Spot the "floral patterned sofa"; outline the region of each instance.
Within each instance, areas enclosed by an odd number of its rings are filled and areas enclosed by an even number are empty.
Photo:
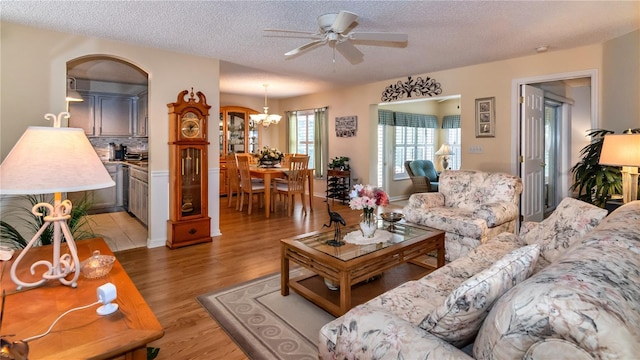
[[[446,260],[451,261],[465,255],[471,250],[495,236],[503,232],[514,232],[519,210],[519,196],[522,191],[522,182],[519,177],[502,173],[491,173],[479,171],[457,170],[444,171],[440,176],[438,192],[412,194],[407,205],[403,210],[404,216],[407,221],[428,226],[434,228],[445,231],[445,254]]]
[[[500,234],[458,259],[418,280],[408,282],[352,309],[344,315],[325,325],[320,331],[319,354],[321,359],[608,359],[636,359],[640,351],[640,201],[635,201],[620,207],[605,219],[606,211],[574,199],[564,199],[552,215],[540,223],[523,224],[523,233],[519,236],[509,233]]]

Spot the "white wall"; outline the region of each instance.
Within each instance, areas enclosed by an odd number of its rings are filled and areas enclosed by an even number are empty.
[[[175,102],[180,91],[193,87],[195,91],[202,91],[207,97],[208,104],[212,107],[210,119],[215,126],[209,126],[210,139],[218,139],[217,112],[219,105],[219,60],[128,45],[123,43],[38,29],[2,22],[0,26],[2,48],[0,70],[2,75],[0,108],[0,154],[3,159],[27,127],[32,125],[51,126],[43,118],[44,113],[65,111],[66,65],[68,61],[82,56],[102,54],[124,59],[149,73],[149,170],[150,174],[149,205],[149,246],[163,246],[166,240],[166,222],[168,218],[168,143],[167,103]],[[219,186],[218,145],[216,141],[211,143],[209,160],[210,172],[209,180],[210,188],[209,213],[212,218],[212,234],[219,234],[219,199],[217,195]]]

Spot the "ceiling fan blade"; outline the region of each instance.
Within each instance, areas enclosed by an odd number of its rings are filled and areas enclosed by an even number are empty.
[[[343,33],[359,16],[351,12],[342,10],[338,14],[335,20],[331,26],[330,30],[337,33]]]
[[[275,32],[292,33],[297,34],[316,35],[321,35],[317,32],[303,31],[294,30],[276,29],[263,29],[263,31],[268,32]]]
[[[348,36],[349,39],[356,40],[372,41],[395,42],[404,42],[408,41],[408,35],[403,33],[398,33],[376,32],[357,32],[355,33],[350,33]]]
[[[326,41],[322,39],[318,40],[316,40],[303,45],[286,53],[285,52],[285,56],[291,56],[295,55],[319,45],[323,44]]]
[[[335,48],[352,64],[357,64],[363,61],[364,54],[360,51],[352,44],[348,41],[343,41],[335,43]]]

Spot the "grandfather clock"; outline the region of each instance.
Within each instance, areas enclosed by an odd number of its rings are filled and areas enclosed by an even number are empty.
[[[194,98],[193,87],[191,92],[184,90],[178,95],[177,102],[167,104],[169,111],[169,178],[170,182],[169,197],[170,219],[168,220],[166,245],[171,249],[194,244],[213,241],[210,232],[210,218],[208,214],[208,144],[207,133],[209,110],[211,106],[207,105],[205,95],[201,92],[196,93],[198,99]],[[190,98],[185,100],[188,93]]]

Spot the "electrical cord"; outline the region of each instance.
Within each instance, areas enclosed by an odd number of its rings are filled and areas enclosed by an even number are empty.
[[[102,303],[102,301],[96,301],[96,302],[83,306],[71,309],[67,311],[62,314],[55,320],[54,321],[46,332],[39,335],[33,336],[22,340],[22,341],[27,342],[43,337],[49,334],[58,321],[63,317],[68,314],[74,311],[86,309],[96,305]]]

